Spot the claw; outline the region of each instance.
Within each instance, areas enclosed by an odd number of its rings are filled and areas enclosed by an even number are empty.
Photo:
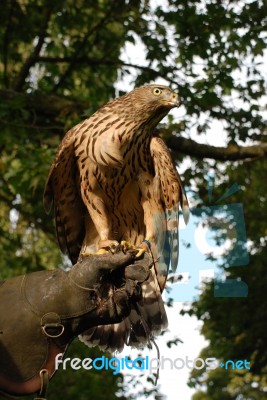
[[[137,248],[138,251],[135,257],[136,258],[141,258],[143,254],[145,254],[147,250],[145,248],[139,247],[141,248]]]
[[[145,238],[138,249],[139,250],[137,254],[136,253],[136,258],[140,258],[143,254],[147,252],[148,253],[150,252],[151,246],[150,242],[147,240]]]
[[[137,249],[135,248],[137,247],[132,244],[126,241],[121,241],[120,246],[120,247],[123,252],[127,252],[128,250]]]
[[[103,254],[110,253],[115,254],[118,249],[120,245],[119,244],[116,240],[101,240],[98,245],[99,249],[96,254]]]
[[[135,254],[135,258],[140,258],[142,257],[144,253],[149,252],[150,248],[150,244],[149,241],[145,240],[144,240],[141,245],[137,247],[134,245],[126,241],[121,241],[120,246],[121,250],[124,252],[128,251],[129,250],[135,250],[138,252]]]
[[[86,251],[80,253],[80,257],[83,257],[81,258],[94,255],[95,253],[90,252]]]
[[[85,251],[80,253],[80,256],[82,260],[84,257],[95,256],[93,255],[109,254],[109,251],[103,248],[104,249],[100,249],[96,252]]]
[[[83,251],[81,251],[80,256],[81,257],[83,258],[88,256],[99,255],[108,254],[112,253],[112,254],[116,253],[119,248],[119,244],[117,241],[113,240],[104,240],[99,242],[97,251],[90,251],[90,248],[85,247]]]

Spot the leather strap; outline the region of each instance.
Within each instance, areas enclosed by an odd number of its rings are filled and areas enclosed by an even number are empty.
[[[55,359],[56,355],[60,353],[64,353],[66,349],[60,348],[51,342],[49,345],[47,362],[44,369],[43,369],[29,380],[25,382],[21,382],[11,381],[10,379],[0,375],[0,385],[4,393],[14,393],[14,396],[19,395],[26,395],[33,394],[41,390],[43,394],[39,394],[39,398],[42,398],[44,392],[47,388],[48,383],[47,381],[49,377],[51,378],[55,371]],[[12,394],[10,398],[13,399]]]
[[[39,373],[40,378],[41,382],[41,388],[39,393],[39,397],[35,397],[34,400],[46,400],[46,395],[49,382],[49,375],[48,370],[44,369],[42,369]]]

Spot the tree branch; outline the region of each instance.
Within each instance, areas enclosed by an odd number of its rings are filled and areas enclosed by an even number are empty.
[[[191,156],[202,159],[203,158],[207,158],[216,160],[221,161],[235,161],[249,159],[254,159],[263,157],[267,157],[267,143],[262,142],[256,145],[248,146],[240,146],[233,144],[229,145],[226,147],[217,147],[209,145],[197,143],[196,141],[182,137],[172,136],[168,135],[167,137],[164,133],[159,135],[164,138],[164,140],[168,146],[172,151],[178,155],[182,153]]]
[[[85,109],[89,107],[89,103],[70,99],[71,98],[62,97],[54,95],[49,95],[42,93],[38,92],[32,93],[19,93],[15,91],[11,90],[0,90],[0,97],[3,102],[9,102],[21,100],[22,101],[18,102],[24,104],[26,109],[33,110],[37,113],[53,118],[75,112],[81,114]]]
[[[147,66],[142,66],[130,63],[127,63],[120,60],[107,60],[104,58],[100,59],[87,57],[88,56],[84,56],[82,57],[78,57],[74,60],[77,64],[96,65],[102,65],[120,67],[126,67],[138,69],[144,71],[146,71],[150,73],[154,76],[158,76],[160,74],[154,69]],[[73,57],[57,57],[43,56],[39,56],[37,60],[38,62],[45,63],[68,63],[72,62]],[[171,72],[171,68],[170,71],[168,72]]]
[[[160,130],[159,134],[164,140],[173,153],[178,155],[182,153],[197,158],[208,158],[221,161],[234,161],[266,157],[267,153],[267,143],[263,142],[250,146],[240,146],[232,144],[225,147],[217,147],[198,143],[194,140],[171,134],[165,130]],[[19,93],[9,90],[0,90],[0,97],[5,103],[17,99],[19,95],[26,109],[32,110],[38,115],[44,115],[50,117],[51,119],[70,114],[75,112],[81,114],[85,109],[89,107],[88,103],[74,100],[54,95],[47,95],[39,92],[26,94]]]

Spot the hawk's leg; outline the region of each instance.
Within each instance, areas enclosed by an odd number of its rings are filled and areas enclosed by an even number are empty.
[[[91,242],[92,244],[90,228],[86,222],[86,232],[84,241],[82,246],[81,255],[85,256],[97,253],[98,254],[102,254],[111,252],[113,253],[118,249],[119,243],[115,240],[110,239],[110,232],[111,232],[109,219],[110,217],[103,200],[100,196],[92,191],[84,190],[82,196],[92,221],[100,239],[98,243],[95,243],[94,247],[98,251],[92,251]]]

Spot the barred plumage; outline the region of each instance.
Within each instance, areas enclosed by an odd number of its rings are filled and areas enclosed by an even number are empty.
[[[161,139],[153,135],[154,129],[160,120],[174,107],[179,105],[177,94],[165,86],[155,85],[148,85],[139,88],[106,104],[89,118],[76,126],[67,133],[60,146],[48,177],[44,197],[44,205],[47,212],[54,205],[58,239],[61,250],[69,255],[74,264],[81,253],[96,252],[106,240],[127,241],[139,247],[145,238],[152,243],[152,254],[158,262],[151,268],[149,278],[142,286],[143,299],[134,305],[129,317],[118,325],[96,327],[83,335],[83,339],[91,345],[99,345],[106,350],[122,350],[125,343],[139,348],[149,341],[152,336],[166,326],[167,320],[161,296],[171,260],[174,270],[178,261],[178,214],[179,202],[184,211],[187,207],[187,201],[183,191],[180,178],[166,146]]]

